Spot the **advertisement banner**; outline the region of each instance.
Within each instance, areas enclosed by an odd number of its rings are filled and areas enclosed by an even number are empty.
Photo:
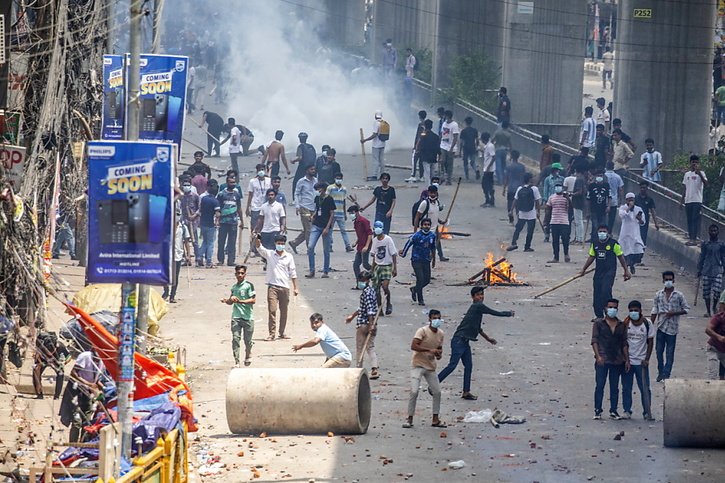
[[[20,189],[22,182],[26,151],[25,147],[4,144],[0,144],[0,161],[5,171],[5,176],[16,191]]]
[[[139,107],[139,139],[159,141],[171,143],[181,146],[184,123],[186,90],[187,86],[188,57],[163,55],[141,54],[140,60]],[[126,65],[128,70],[128,55]]]
[[[167,143],[113,141],[93,141],[88,143],[88,262],[85,276],[89,283],[119,283],[126,282],[159,285],[169,284],[171,277],[171,253],[173,245],[172,221],[174,164],[176,146]]]
[[[124,131],[126,111],[127,95],[125,78],[124,57],[119,55],[103,55],[103,102],[102,117],[101,138],[105,140],[121,140],[125,139],[125,131]]]

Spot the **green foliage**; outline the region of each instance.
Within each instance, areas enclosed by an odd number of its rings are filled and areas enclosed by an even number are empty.
[[[719,176],[720,168],[725,166],[725,152],[716,156],[700,155],[700,168],[705,174],[709,183],[704,190],[704,204],[713,209],[717,209],[722,185],[719,180]],[[679,154],[674,157],[672,162],[667,165],[668,172],[664,173],[663,180],[663,184],[670,189],[678,193],[682,193],[682,180],[685,172],[690,170],[689,154]]]
[[[430,83],[432,78],[432,51],[426,48],[422,48],[414,51],[414,55],[417,63],[417,68],[415,72],[415,78],[427,83]]]
[[[490,112],[496,108],[496,97],[492,90],[497,90],[500,79],[500,69],[481,51],[477,51],[470,54],[457,56],[453,62],[449,74],[451,82],[452,95]]]

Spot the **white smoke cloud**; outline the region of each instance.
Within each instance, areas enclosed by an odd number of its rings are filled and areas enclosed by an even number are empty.
[[[227,112],[255,132],[255,145],[269,142],[278,128],[283,130],[288,151],[295,149],[297,132],[304,131],[309,134],[309,142],[319,150],[324,143],[336,148],[339,153],[359,153],[359,127],[363,128],[366,136],[372,132],[375,111],[381,109],[385,118],[391,125],[391,137],[388,148],[410,147],[415,126],[410,120],[399,118],[392,106],[393,94],[390,88],[386,90],[381,74],[374,74],[371,82],[367,72],[355,74],[331,61],[332,53],[323,47],[316,33],[316,27],[321,19],[322,2],[305,2],[306,9],[278,0],[246,0],[239,14],[243,21],[221,15],[230,20],[230,25],[208,26],[214,30],[232,32],[224,62],[232,75],[229,83]],[[407,108],[402,115],[408,116]]]

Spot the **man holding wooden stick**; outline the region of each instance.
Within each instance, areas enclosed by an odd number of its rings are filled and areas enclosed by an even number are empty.
[[[589,256],[579,275],[584,275],[588,267],[596,260],[596,266],[593,278],[593,307],[596,318],[603,318],[605,305],[612,297],[612,289],[616,275],[618,259],[623,268],[625,281],[629,280],[631,276],[624,257],[622,248],[617,241],[610,236],[607,224],[601,224],[597,230],[597,239],[592,242],[589,251]]]
[[[369,271],[365,270],[360,273],[358,281],[362,288],[358,309],[345,318],[347,324],[356,318],[356,367],[362,367],[363,354],[368,354],[371,367],[370,379],[379,379],[378,364],[378,359],[375,350],[375,339],[377,327],[377,316],[379,312],[376,293],[375,289],[369,284],[373,274]]]

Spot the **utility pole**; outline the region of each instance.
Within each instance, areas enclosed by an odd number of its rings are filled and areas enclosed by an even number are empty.
[[[119,372],[117,384],[118,396],[118,419],[121,425],[122,436],[121,447],[121,455],[130,460],[131,455],[133,406],[135,351],[135,328],[134,306],[138,306],[139,312],[138,317],[140,326],[142,319],[146,320],[148,309],[148,286],[146,286],[146,302],[144,307],[141,299],[144,285],[138,292],[138,297],[134,297],[134,284],[125,281],[122,286],[121,329],[119,333]],[[130,9],[130,45],[129,74],[127,79],[129,96],[126,125],[127,141],[137,141],[139,133],[139,104],[140,58],[142,0],[131,0]]]

